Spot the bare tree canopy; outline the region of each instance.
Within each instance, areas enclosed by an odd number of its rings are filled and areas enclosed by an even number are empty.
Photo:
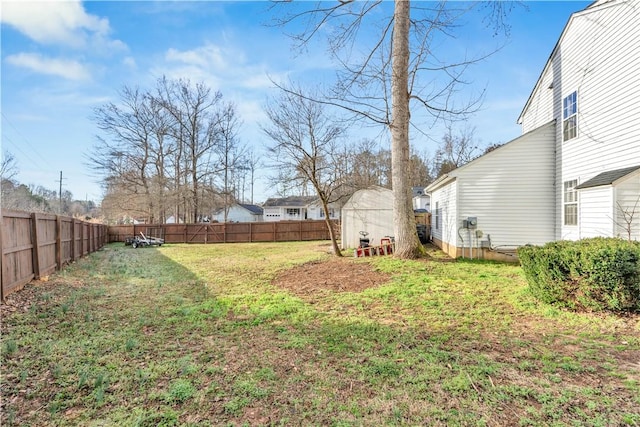
[[[473,136],[475,129],[466,127],[460,130],[456,134],[452,127],[449,126],[436,152],[435,157],[434,171],[436,172],[436,178],[448,173],[457,168],[467,163],[481,155],[482,151],[475,141]]]
[[[227,196],[232,193],[228,184],[243,150],[237,136],[241,123],[232,104],[223,102],[221,93],[213,90],[202,83],[193,84],[187,80],[170,80],[162,77],[152,91],[143,91],[137,88],[124,87],[120,94],[120,104],[109,103],[95,109],[94,120],[101,132],[89,163],[101,178],[106,190],[103,206],[111,217],[141,217],[150,222],[165,222],[170,216],[176,221],[196,222],[211,214],[218,205],[229,203]]]
[[[9,151],[5,150],[2,153],[2,158],[0,170],[0,178],[3,180],[7,180],[11,181],[17,176],[18,170],[17,163],[14,156]]]
[[[336,119],[329,116],[322,104],[311,101],[309,97],[298,96],[294,93],[303,93],[301,89],[282,91],[280,97],[272,100],[266,105],[265,110],[269,122],[261,128],[274,144],[269,147],[269,153],[274,167],[278,169],[282,178],[288,181],[311,185],[320,202],[331,239],[334,255],[341,256],[336,237],[330,218],[329,205],[337,200],[342,194],[340,190],[344,183],[344,177],[340,167],[344,153],[339,142],[344,133],[344,129],[335,125]]]
[[[396,256],[408,259],[417,256],[423,251],[415,232],[415,222],[412,209],[408,170],[410,156],[409,131],[410,125],[426,136],[429,125],[439,121],[465,117],[479,108],[483,96],[482,91],[471,98],[461,99],[457,95],[458,87],[464,84],[463,75],[472,64],[483,59],[487,54],[469,55],[463,52],[459,58],[452,58],[449,51],[439,57],[433,46],[453,39],[462,16],[478,8],[487,8],[487,3],[439,2],[412,2],[405,0],[393,2],[393,10],[383,1],[356,2],[352,1],[322,2],[310,7],[306,4],[294,6],[278,2],[280,9],[276,23],[284,26],[301,21],[306,29],[292,36],[301,48],[318,35],[326,35],[330,54],[340,67],[334,88],[321,101],[326,103],[336,105],[351,113],[354,118],[362,118],[387,127],[391,135],[392,183],[394,198],[394,228],[396,236]],[[495,31],[501,28],[511,3],[495,2],[490,4],[487,15]]]

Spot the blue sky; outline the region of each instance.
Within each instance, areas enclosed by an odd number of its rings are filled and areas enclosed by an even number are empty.
[[[145,1],[101,2],[54,1],[38,2],[3,0],[1,4],[1,123],[2,149],[10,151],[18,162],[19,182],[58,189],[59,172],[63,172],[63,188],[72,192],[76,199],[101,200],[101,189],[86,163],[98,132],[91,118],[93,108],[108,102],[118,102],[118,91],[125,85],[149,90],[162,75],[172,78],[188,77],[193,82],[202,81],[221,92],[227,101],[233,101],[244,124],[239,135],[243,142],[259,148],[266,140],[257,125],[265,120],[261,107],[274,91],[270,79],[295,81],[313,76],[328,76],[331,66],[322,43],[313,44],[307,53],[295,55],[282,29],[264,26],[270,19],[266,2],[236,1],[159,2]],[[506,45],[486,60],[472,67],[465,76],[471,83],[466,89],[475,93],[487,89],[482,109],[469,120],[468,125],[475,128],[475,139],[482,145],[507,142],[521,134],[516,120],[571,13],[583,9],[590,1],[526,2],[509,15],[510,37],[495,38],[491,31],[472,24],[462,28],[458,48],[474,52],[489,52],[501,43]],[[419,151],[435,152],[437,143],[415,134],[413,144]],[[271,195],[265,181],[256,182],[255,202],[261,202]],[[440,139],[442,131],[433,129],[434,139]]]

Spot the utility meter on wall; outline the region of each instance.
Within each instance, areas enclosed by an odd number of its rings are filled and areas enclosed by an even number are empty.
[[[467,220],[467,225],[469,229],[475,229],[477,226],[477,217],[468,217]]]

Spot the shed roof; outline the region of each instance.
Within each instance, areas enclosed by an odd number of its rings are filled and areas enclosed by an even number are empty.
[[[603,172],[588,180],[581,184],[576,187],[578,189],[583,189],[606,185],[611,185],[616,181],[636,171],[640,170],[640,165],[629,167]]]

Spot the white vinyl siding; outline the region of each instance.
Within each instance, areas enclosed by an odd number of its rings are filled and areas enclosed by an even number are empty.
[[[472,216],[478,218],[478,229],[482,230],[485,236],[490,235],[492,244],[496,246],[518,246],[526,244],[543,244],[554,239],[554,208],[553,204],[554,182],[554,141],[555,125],[548,124],[515,140],[487,155],[480,158],[461,169],[458,179],[459,220]]]
[[[367,231],[371,244],[379,244],[381,238],[394,235],[393,222],[393,192],[389,189],[378,187],[374,187],[356,191],[341,209],[341,249],[354,248],[358,247],[360,236],[359,231]]]
[[[227,212],[227,218],[226,216],[228,222],[255,222],[262,221],[262,215],[257,215],[253,213],[247,209],[241,206],[237,205],[232,205]],[[224,212],[220,211],[215,215],[215,219],[219,222],[224,222]]]
[[[542,91],[553,92],[553,117],[557,120],[556,139],[556,239],[577,239],[581,237],[577,227],[564,224],[563,182],[574,179],[583,182],[603,172],[640,164],[640,122],[637,118],[640,114],[638,74],[640,67],[640,50],[638,46],[640,34],[635,3],[615,0],[609,2],[602,2],[572,16],[547,66],[547,72],[553,72],[553,87],[550,91],[547,85],[538,83],[531,98],[540,98]],[[576,137],[563,142],[562,114],[563,110],[563,98],[576,89],[578,93],[577,113],[578,131]],[[535,122],[533,112],[526,109],[521,118],[524,130],[540,124]],[[579,212],[580,217],[590,216],[589,212]]]
[[[635,173],[630,177],[618,184],[615,189],[616,198],[616,202],[614,206],[614,210],[616,218],[616,235],[624,239],[629,239],[629,231],[631,231],[631,240],[640,240],[640,173]]]
[[[439,228],[435,229],[435,221],[432,225],[432,237],[450,245],[458,246],[457,225],[457,207],[456,202],[457,184],[455,180],[438,189],[432,193],[432,202],[438,206],[437,223]]]
[[[440,203],[442,214],[442,230],[433,229],[434,237],[449,243],[456,242],[456,246],[461,247],[463,243],[458,235],[458,229],[466,217],[477,217],[478,227],[484,234],[483,240],[489,235],[494,246],[518,246],[528,244],[543,244],[554,239],[555,232],[554,201],[554,144],[555,127],[552,122],[528,134],[526,134],[450,173],[456,180],[440,188],[429,188],[432,192],[432,203]],[[469,241],[466,232],[463,237]]]
[[[613,237],[613,231],[612,218],[614,217],[613,208],[613,189],[611,185],[579,190],[579,208],[580,238],[587,238],[600,236],[609,237]]]
[[[553,71],[550,67],[544,70],[536,89],[532,94],[529,100],[526,108],[523,112],[519,122],[522,126],[522,133],[525,134],[551,121],[555,118],[553,104]]]

